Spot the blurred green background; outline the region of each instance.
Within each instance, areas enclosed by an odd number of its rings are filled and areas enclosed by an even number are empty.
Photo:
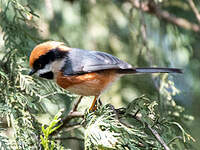
[[[62,41],[72,47],[84,49],[104,51],[114,55],[134,66],[141,67],[155,66],[164,67],[173,67],[182,68],[185,73],[181,75],[177,74],[169,75],[169,79],[173,81],[176,88],[181,91],[174,98],[178,104],[183,106],[188,114],[194,116],[195,120],[187,122],[190,133],[196,140],[194,144],[198,150],[200,146],[200,99],[200,30],[187,29],[183,21],[183,26],[172,23],[169,20],[158,15],[160,12],[156,12],[153,5],[147,5],[150,10],[146,12],[142,12],[143,4],[155,4],[162,11],[166,11],[172,15],[186,20],[191,24],[195,24],[200,28],[200,22],[191,7],[188,0],[157,0],[153,1],[143,0],[137,9],[133,7],[136,1],[140,4],[138,0],[100,0],[40,0],[36,1],[26,0],[21,0],[20,3],[24,6],[31,7],[33,12],[38,16],[27,14],[26,19],[26,25],[20,24],[21,29],[25,31],[20,34],[28,36],[24,40],[28,45],[22,45],[18,34],[12,39],[17,43],[21,51],[18,52],[17,56],[21,55],[23,61],[16,63],[18,64],[23,63],[24,71],[22,68],[22,74],[27,74],[29,69],[28,65],[28,61],[31,50],[39,42],[49,40]],[[137,75],[135,76],[127,76],[122,78],[118,81],[108,90],[103,94],[102,99],[103,104],[110,103],[117,107],[125,106],[129,102],[140,95],[144,94],[152,99],[158,99],[159,94],[159,82],[156,75]],[[58,94],[54,93],[55,85],[42,79],[40,85],[47,86],[50,88],[43,91],[46,94],[50,93],[50,96],[40,98],[37,102],[43,111],[38,114],[38,119],[43,123],[48,122],[50,116],[55,114],[61,108],[69,108],[75,96],[69,97],[65,96],[66,92],[61,89],[56,88]],[[5,44],[6,38],[3,38],[6,25],[11,25],[1,20],[0,35],[0,59],[7,53],[7,47],[9,47],[9,43]],[[90,97],[83,100],[80,107],[84,111],[92,102]],[[74,149],[78,149],[79,142],[71,141],[68,146]],[[3,12],[8,4],[8,1],[1,2],[0,13]],[[196,9],[200,12],[200,2],[198,0],[194,1]],[[7,10],[11,13],[7,17],[8,21],[13,19],[12,10]],[[17,28],[10,31],[10,35],[18,33]],[[78,134],[73,131],[67,134],[73,135]],[[44,87],[40,86],[38,88],[42,89]],[[15,40],[19,37],[19,41]]]

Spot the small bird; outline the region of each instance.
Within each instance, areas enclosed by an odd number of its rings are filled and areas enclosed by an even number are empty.
[[[29,75],[36,73],[41,77],[51,80],[55,80],[58,85],[63,88],[73,93],[83,96],[95,96],[91,107],[90,108],[91,112],[93,110],[97,99],[98,99],[103,91],[110,85],[119,78],[123,76],[128,74],[147,73],[182,73],[182,69],[172,68],[136,68],[112,55],[104,52],[96,51],[84,50],[76,48],[72,48],[65,46],[63,42],[49,41],[40,44],[35,47],[31,53],[30,57],[29,62],[31,69]]]

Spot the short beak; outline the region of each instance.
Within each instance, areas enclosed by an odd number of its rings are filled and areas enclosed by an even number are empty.
[[[36,70],[32,69],[29,73],[30,76],[34,74],[35,72],[36,74]]]

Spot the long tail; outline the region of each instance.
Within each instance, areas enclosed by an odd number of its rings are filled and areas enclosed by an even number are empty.
[[[118,73],[123,74],[129,74],[144,73],[183,73],[181,69],[175,68],[158,68],[150,67],[148,68],[138,68],[124,69],[120,69],[118,72]]]

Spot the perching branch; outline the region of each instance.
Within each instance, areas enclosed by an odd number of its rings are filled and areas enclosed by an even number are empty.
[[[64,129],[65,128],[67,129],[64,131],[68,131],[76,129],[82,127],[81,123],[80,123],[72,122],[74,123],[69,123],[64,125]]]
[[[164,148],[166,150],[170,150],[170,149],[162,138],[156,130],[152,128],[149,124],[145,123],[145,125],[151,132],[157,140]],[[134,114],[135,115],[130,114],[126,114],[129,116],[135,119],[141,123],[142,124],[143,123],[139,117],[138,117]],[[138,111],[137,112],[138,114]]]
[[[54,132],[50,135],[54,135],[60,131],[64,128],[66,127],[69,128],[74,128],[74,127],[76,128],[77,126],[80,127],[80,123],[76,124],[78,123],[74,124],[66,124],[69,123],[71,119],[78,118],[83,118],[84,114],[82,112],[78,112],[77,110],[79,103],[80,105],[81,100],[83,97],[82,95],[74,104],[71,110],[68,115],[61,120],[62,124],[56,131],[57,132]]]
[[[68,124],[70,120],[76,118],[83,118],[84,114],[80,112],[74,111],[76,112],[71,112],[65,117],[60,121],[63,123],[60,127],[60,129],[59,127],[56,131],[58,132],[66,126],[67,126],[67,122]]]
[[[167,145],[162,138],[158,133],[157,131],[153,129],[150,125],[146,123],[146,125],[151,132],[162,146],[163,146],[165,150],[170,150],[170,149]]]
[[[188,2],[190,6],[196,17],[200,25],[200,14],[193,1],[194,0],[188,0]]]
[[[192,23],[185,19],[180,17],[177,17],[172,14],[171,14],[167,11],[160,9],[161,8],[157,6],[153,0],[149,0],[148,2],[142,2],[141,7],[140,4],[140,0],[129,0],[130,3],[131,1],[132,6],[135,8],[142,10],[142,11],[156,16],[161,19],[163,19],[182,28],[189,30],[192,30],[196,32],[200,32],[200,26],[194,23]]]

